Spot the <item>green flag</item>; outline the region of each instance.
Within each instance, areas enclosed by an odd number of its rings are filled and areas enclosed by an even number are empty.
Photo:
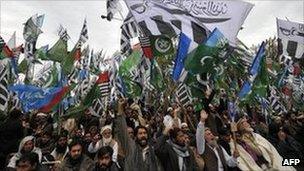
[[[21,73],[25,74],[27,70],[27,60],[25,59],[24,58],[18,66],[18,70],[20,74]]]
[[[45,85],[44,83],[43,87],[52,87],[56,85],[57,85],[59,80],[58,79],[58,72],[56,66],[57,65],[53,65],[52,69],[51,67],[51,72],[49,76],[48,77],[47,82],[45,82]]]
[[[133,51],[129,57],[123,61],[122,62],[119,68],[119,73],[122,77],[123,76],[129,72],[134,70],[135,69],[136,69],[140,62],[142,53],[139,51]]]
[[[252,94],[258,95],[262,97],[267,97],[267,87],[269,84],[269,76],[266,65],[266,61],[265,57],[263,58],[262,58],[260,71],[255,80],[253,86],[253,92]]]
[[[85,106],[87,106],[91,105],[96,98],[101,96],[100,91],[98,85],[99,84],[94,84],[93,86],[88,93],[84,99],[82,104]]]
[[[207,73],[212,73],[216,71],[214,69],[216,64],[218,64],[219,60],[217,56],[219,51],[218,48],[214,47],[210,47],[203,44],[201,45],[200,45],[193,51],[188,55],[185,61],[185,69],[194,74]]]
[[[46,60],[50,60],[47,53],[48,48],[48,44],[47,46],[44,46],[40,48],[35,51],[35,55],[37,59]]]
[[[62,62],[62,69],[64,74],[66,75],[70,75],[73,69],[73,66],[75,61],[80,59],[81,55],[81,50],[78,46],[78,42],[73,49]]]
[[[150,36],[150,39],[153,51],[154,56],[160,57],[159,56],[169,55],[174,53],[174,50],[172,42],[170,38],[164,35],[160,35],[156,36]]]
[[[159,66],[157,62],[157,61],[154,60],[152,63],[151,74],[151,78],[150,82],[156,89],[160,91],[164,91],[165,87],[166,87],[165,85],[162,71]]]
[[[47,60],[51,60],[56,62],[60,62],[64,61],[67,57],[67,41],[61,38],[59,38],[59,39],[55,44],[47,53],[47,57],[45,57],[42,53],[41,55],[41,51],[37,54],[41,56],[37,56],[41,58],[39,59],[43,59],[47,58]]]
[[[138,72],[135,70],[138,70],[138,65],[140,64],[142,53],[139,51],[133,51],[131,55],[126,59],[122,62],[119,68],[119,74],[121,77],[123,81],[126,91],[127,96],[132,97],[140,96],[142,89],[140,84],[134,80],[134,77],[132,73]]]

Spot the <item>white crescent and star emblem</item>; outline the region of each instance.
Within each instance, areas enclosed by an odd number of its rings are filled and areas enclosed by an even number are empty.
[[[206,65],[205,64],[205,60],[208,59],[212,59],[214,57],[209,56],[205,56],[201,58],[203,59],[200,60],[202,66]]]
[[[158,51],[162,53],[166,53],[171,47],[171,43],[169,42],[170,41],[163,38],[157,38],[155,42],[155,47]]]

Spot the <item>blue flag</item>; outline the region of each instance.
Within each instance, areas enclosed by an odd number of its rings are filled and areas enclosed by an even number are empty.
[[[223,39],[225,39],[224,35],[218,30],[220,29],[215,28],[210,35],[207,40],[205,44],[207,46],[212,47],[216,47],[217,44]]]
[[[251,90],[252,90],[252,86],[254,81],[256,77],[260,71],[261,66],[261,62],[263,58],[265,55],[265,45],[264,41],[263,41],[257,53],[251,66],[249,70],[250,79],[248,80],[244,83],[242,88],[240,92],[239,93],[238,97],[241,99],[242,99],[247,95],[248,95]]]
[[[184,61],[187,56],[189,47],[192,40],[183,33],[181,33],[180,36],[180,38],[178,46],[178,50],[177,55],[175,59],[175,62],[173,70],[173,78],[175,81],[179,80],[181,74],[184,68]]]
[[[35,109],[39,109],[46,105],[50,103],[50,102],[59,91],[63,88],[59,87],[55,87],[43,89],[44,88],[37,87],[30,85],[26,85],[18,84],[9,87],[9,90],[12,91],[16,92],[22,104],[22,107],[23,111],[27,112],[30,110]]]
[[[255,78],[259,72],[260,68],[261,64],[260,66],[262,58],[265,56],[265,45],[264,41],[263,41],[260,47],[252,64],[249,71],[250,75],[251,75]]]
[[[238,96],[241,100],[243,98],[248,94],[249,94],[252,88],[252,86],[249,81],[246,81],[243,85],[241,90],[238,95]]]

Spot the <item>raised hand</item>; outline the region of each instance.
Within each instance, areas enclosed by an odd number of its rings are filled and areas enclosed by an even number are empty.
[[[204,123],[205,121],[208,117],[208,115],[204,109],[202,109],[200,113],[200,121]]]

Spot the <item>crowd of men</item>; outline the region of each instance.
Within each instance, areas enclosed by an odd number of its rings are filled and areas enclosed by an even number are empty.
[[[52,115],[43,113],[24,114],[18,110],[14,110],[9,113],[7,119],[0,124],[0,170],[15,171],[42,171],[46,170],[73,171],[100,171],[104,170],[113,171],[125,170],[130,171],[184,171],[201,170],[214,171],[242,170],[259,171],[281,171],[304,170],[304,116],[303,111],[290,111],[282,115],[275,115],[267,122],[264,115],[256,107],[248,105],[247,113],[239,113],[236,121],[232,123],[227,110],[227,99],[221,98],[218,105],[212,104],[210,99],[214,94],[210,93],[202,105],[205,107],[199,111],[195,111],[192,104],[186,106],[185,108],[177,103],[172,102],[169,107],[156,109],[144,106],[131,100],[120,98],[115,105],[110,106],[102,117],[93,116],[88,109],[75,118],[62,118],[56,120]],[[300,159],[300,163],[294,166],[283,166],[283,159]]]

